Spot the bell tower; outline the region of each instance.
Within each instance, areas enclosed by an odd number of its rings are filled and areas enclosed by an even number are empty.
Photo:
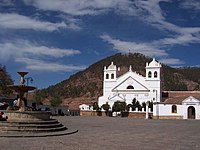
[[[153,58],[153,60],[149,63],[150,64],[146,63],[146,79],[145,79],[147,83],[150,90],[151,95],[153,102],[160,102],[161,98],[161,78],[160,74],[161,64],[155,60],[155,58]]]
[[[110,93],[110,92],[112,89],[114,84],[115,84],[117,76],[116,78],[116,74],[117,70],[116,64],[115,66],[113,62],[111,62],[111,63],[106,69],[106,65],[104,68],[104,82],[103,87],[104,91],[103,89],[103,94],[106,95],[106,93]]]

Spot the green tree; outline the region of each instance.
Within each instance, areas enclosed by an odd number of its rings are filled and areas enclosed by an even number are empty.
[[[93,105],[93,110],[99,111],[100,109],[100,108],[97,102],[94,102]]]
[[[107,116],[108,116],[108,112],[110,108],[110,106],[107,101],[106,104],[103,104],[102,107],[105,111],[106,115]]]
[[[142,109],[142,107],[139,101],[136,101],[135,105],[138,109],[140,112]]]
[[[62,102],[61,98],[57,95],[55,95],[51,98],[50,102],[51,106],[56,107],[58,107]]]
[[[151,110],[152,112],[153,110],[153,102],[151,100],[149,103],[149,107]]]
[[[116,101],[113,106],[112,109],[114,112],[121,112],[126,110],[126,103],[124,102]]]
[[[132,111],[135,111],[136,109],[136,99],[135,97],[132,101]]]
[[[107,112],[109,111],[110,107],[110,106],[107,101],[105,105],[104,103],[101,107]]]
[[[126,110],[129,111],[130,109],[131,107],[132,109],[132,104],[128,104],[126,107]]]
[[[11,89],[6,86],[8,85],[13,85],[13,80],[12,80],[10,75],[7,73],[6,68],[4,65],[3,67],[0,63],[0,93],[4,95],[8,95],[12,93],[12,90]]]
[[[144,101],[142,104],[142,109],[143,107],[145,112],[146,110],[146,103]]]

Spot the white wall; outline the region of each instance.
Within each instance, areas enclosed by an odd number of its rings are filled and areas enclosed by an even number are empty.
[[[177,113],[172,113],[172,104],[157,104],[159,105],[154,104],[153,107],[153,116],[159,116],[157,115],[162,116],[183,116],[183,119],[188,119],[188,108],[189,106],[193,106],[195,109],[195,119],[200,119],[200,105],[180,105],[182,104],[176,105],[177,107]]]

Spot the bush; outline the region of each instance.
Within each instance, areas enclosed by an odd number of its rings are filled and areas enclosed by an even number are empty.
[[[124,102],[116,101],[113,106],[112,109],[114,112],[120,112],[125,111],[127,107],[126,108],[126,103]]]

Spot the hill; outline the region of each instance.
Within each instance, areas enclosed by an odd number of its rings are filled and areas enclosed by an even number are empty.
[[[146,57],[141,54],[136,53],[134,54],[117,54],[106,58],[93,64],[86,69],[75,74],[71,76],[67,79],[55,85],[49,87],[45,89],[38,91],[37,94],[41,96],[43,100],[45,97],[47,104],[49,99],[55,95],[59,96],[63,100],[63,104],[67,104],[75,102],[80,103],[87,103],[97,101],[98,97],[102,95],[103,79],[103,72],[104,66],[108,66],[113,61],[116,66],[120,67],[120,73],[122,74],[128,71],[129,66],[132,65],[132,70],[133,70],[142,75],[145,76],[145,70],[146,62],[152,61],[152,58]],[[200,68],[173,68],[162,64],[161,72],[162,88],[164,90],[180,91],[181,90],[199,90],[200,80],[199,74],[200,72]]]

